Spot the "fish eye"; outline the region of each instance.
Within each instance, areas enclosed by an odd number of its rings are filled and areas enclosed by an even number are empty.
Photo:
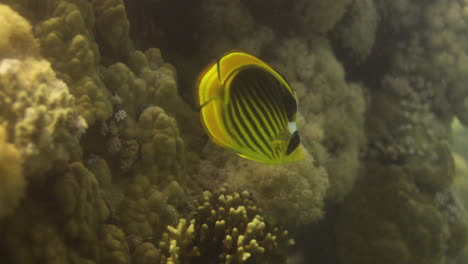
[[[290,140],[288,146],[287,145],[286,155],[289,155],[299,146],[300,142],[300,138],[298,132],[299,131],[295,131],[292,135]]]

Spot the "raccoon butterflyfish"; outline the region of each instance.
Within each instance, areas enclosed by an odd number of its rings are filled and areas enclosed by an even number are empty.
[[[302,159],[302,153],[300,147],[300,138],[296,126],[297,100],[294,92],[289,84],[278,72],[261,60],[244,52],[234,51],[228,53],[216,62],[210,65],[199,75],[195,92],[201,116],[201,120],[208,135],[217,144],[232,150],[242,157],[262,163],[273,164],[279,164],[296,161]]]

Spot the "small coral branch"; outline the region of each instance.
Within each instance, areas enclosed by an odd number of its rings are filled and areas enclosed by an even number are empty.
[[[288,238],[288,231],[283,231],[276,227],[271,226],[265,218],[261,216],[261,210],[256,207],[250,194],[246,191],[239,193],[229,193],[226,187],[217,192],[213,193],[205,191],[196,209],[188,220],[183,218],[179,220],[177,226],[169,226],[159,242],[155,247],[150,243],[141,243],[135,250],[133,258],[138,263],[148,263],[141,260],[148,260],[151,255],[154,259],[153,263],[170,264],[181,264],[212,263],[235,264],[246,263],[267,264],[286,263],[286,258],[280,252],[281,248],[294,245],[294,241]]]

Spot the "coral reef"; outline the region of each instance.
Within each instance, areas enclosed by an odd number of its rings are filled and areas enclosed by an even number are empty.
[[[92,34],[92,30],[95,20],[93,13],[92,7],[88,2],[80,1],[76,3],[65,1],[57,1],[52,12],[52,16],[37,25],[36,33],[40,41],[42,55],[51,62],[52,67],[57,73],[58,77],[64,81],[70,88],[70,92],[76,97],[77,108],[79,113],[84,116],[89,125],[99,120],[101,121],[107,119],[111,113],[112,109],[107,90],[103,83],[99,77],[98,69],[100,56],[97,44],[94,39]]]
[[[468,123],[468,34],[468,0],[337,0],[266,1],[262,0],[206,0],[189,2],[182,0],[43,0],[0,0],[0,234],[0,254],[2,263],[192,263],[401,263],[456,264],[467,263],[468,254],[467,171],[466,127]],[[305,159],[292,165],[268,166],[243,159],[211,142],[203,131],[192,97],[196,74],[229,49],[242,49],[267,61],[290,82],[299,100],[298,127]],[[279,227],[286,226],[291,234]]]
[[[284,74],[297,92],[299,104],[299,111],[302,116],[299,126],[302,131],[302,140],[307,148],[319,164],[325,167],[329,176],[330,188],[327,195],[330,201],[340,201],[351,189],[359,173],[359,154],[365,142],[364,131],[364,112],[366,105],[361,84],[346,82],[344,69],[336,59],[327,40],[320,38],[315,38],[312,44],[308,45],[306,40],[297,38],[284,40],[276,50],[277,58],[273,65]]]
[[[200,33],[203,37],[202,45],[203,53],[212,58],[217,58],[230,49],[236,48],[245,50],[253,54],[259,54],[262,48],[270,43],[274,40],[274,35],[272,30],[266,27],[256,25],[254,19],[245,5],[239,0],[232,1],[228,0],[202,0],[201,13],[204,18],[201,23],[200,28]]]
[[[29,178],[32,174],[39,175],[52,167],[54,163],[67,162],[71,157],[71,152],[77,147],[79,138],[87,128],[87,123],[79,114],[76,109],[75,99],[69,92],[67,85],[58,78],[47,61],[39,58],[37,42],[32,35],[31,29],[26,21],[8,7],[1,5],[2,19],[9,19],[2,27],[7,42],[3,41],[1,53],[6,57],[0,57],[0,102],[2,106],[0,112],[0,124],[5,125],[8,141],[14,144],[24,159],[24,172]],[[13,41],[22,41],[20,45],[15,45]]]
[[[200,164],[204,167],[200,172],[206,175],[213,175],[208,180],[207,186],[213,185],[212,181],[215,179],[231,186],[237,190],[245,189],[250,191],[255,195],[257,203],[260,207],[264,209],[266,215],[272,216],[274,220],[293,227],[299,226],[313,222],[319,219],[323,216],[323,199],[327,191],[328,183],[326,170],[322,167],[317,167],[313,165],[313,158],[308,154],[305,160],[293,165],[289,164],[284,165],[272,166],[254,163],[237,157],[232,157],[225,161],[222,161],[223,167],[215,170],[217,161],[210,161],[206,160]]]
[[[348,50],[352,58],[358,63],[362,63],[370,54],[374,46],[379,20],[379,14],[373,0],[353,0],[345,15],[334,30],[334,33],[340,44],[344,48]]]
[[[200,199],[198,207],[189,220],[179,219],[177,226],[169,226],[156,247],[150,243],[142,243],[138,245],[132,257],[136,263],[209,263],[217,260],[216,263],[286,263],[286,258],[280,253],[279,248],[293,245],[294,241],[288,238],[288,232],[272,226],[260,215],[261,211],[256,207],[248,191],[231,193],[225,188],[221,188],[218,192],[212,193],[205,191],[202,199]]]
[[[463,226],[463,219],[459,214],[463,212],[462,208],[454,207],[455,213],[449,220],[442,210],[446,210],[442,204],[438,205],[432,201],[439,198],[420,191],[409,177],[408,173],[397,166],[387,167],[377,164],[369,164],[366,170],[366,175],[357,185],[343,205],[344,207],[337,221],[336,229],[339,259],[347,263],[374,263],[378,261],[382,263],[443,263],[442,260],[453,256],[450,252],[456,252],[466,244],[466,230]],[[445,225],[443,221],[451,221]]]

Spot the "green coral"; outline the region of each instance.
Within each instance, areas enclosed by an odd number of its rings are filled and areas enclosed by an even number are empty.
[[[279,249],[294,244],[293,240],[289,239],[287,231],[282,231],[272,226],[260,215],[261,211],[257,208],[248,192],[236,193],[230,193],[223,187],[219,192],[211,193],[207,191],[203,193],[203,197],[190,220],[180,219],[177,226],[169,226],[157,245],[153,246],[149,243],[143,243],[138,246],[132,257],[139,263],[148,263],[152,261],[156,263],[207,263],[216,260],[220,263],[286,263],[286,257],[281,255]]]

